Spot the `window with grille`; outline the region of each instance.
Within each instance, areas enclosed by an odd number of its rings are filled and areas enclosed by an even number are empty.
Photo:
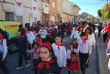
[[[6,21],[14,21],[14,12],[5,12],[5,15]]]

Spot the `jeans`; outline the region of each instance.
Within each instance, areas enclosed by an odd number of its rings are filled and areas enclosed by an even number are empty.
[[[23,52],[19,52],[19,67],[21,67],[23,62],[23,56],[27,65],[27,58],[28,60],[27,55],[25,51]]]
[[[38,63],[38,59],[33,59],[33,63],[34,73],[37,74],[37,69]]]
[[[88,59],[89,55],[90,54],[85,54],[87,53],[83,54],[85,53],[79,53],[80,64],[81,68],[82,74],[85,74],[86,65],[88,65],[86,63]]]
[[[6,60],[4,61],[2,61],[2,56],[4,55],[0,53],[0,68],[3,72],[5,74],[10,74],[9,71],[9,70],[6,65]]]

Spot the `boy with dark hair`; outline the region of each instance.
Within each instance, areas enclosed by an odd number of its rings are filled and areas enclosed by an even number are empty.
[[[88,60],[89,56],[91,53],[92,48],[90,44],[90,41],[87,39],[85,31],[84,33],[83,31],[80,35],[82,40],[81,41],[78,46],[78,50],[80,62],[82,74],[85,74],[85,70],[88,64]]]

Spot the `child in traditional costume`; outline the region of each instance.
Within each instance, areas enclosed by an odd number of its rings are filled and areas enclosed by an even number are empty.
[[[55,43],[52,44],[53,49],[56,57],[57,57],[57,62],[61,70],[63,67],[66,67],[66,50],[65,45],[61,42],[62,40],[61,36],[57,35],[55,38]]]
[[[51,46],[50,44],[45,43],[44,45],[43,43],[39,49],[40,56],[39,61],[37,67],[37,68],[36,71],[37,69],[36,74],[60,74],[60,70],[55,57]]]
[[[67,67],[69,70],[69,74],[80,74],[80,66],[77,54],[74,52],[72,52],[70,56],[70,59],[67,59]]]

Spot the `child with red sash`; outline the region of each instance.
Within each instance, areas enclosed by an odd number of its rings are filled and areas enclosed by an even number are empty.
[[[67,51],[67,59],[70,59],[70,56],[72,52],[76,52],[77,54],[78,49],[77,51],[78,45],[78,44],[75,38],[71,43],[70,41],[69,48]]]
[[[37,67],[37,68],[36,71],[37,69],[36,74],[60,74],[60,70],[57,63],[55,56],[52,49],[51,45],[47,43],[43,44],[42,44],[39,49],[40,56],[39,61]]]
[[[57,35],[55,38],[55,43],[52,44],[53,50],[55,54],[55,55],[57,58],[57,62],[61,70],[63,67],[66,67],[66,50],[65,45],[61,42],[62,40],[61,36]]]
[[[38,42],[34,42],[34,48],[31,50],[27,50],[28,53],[32,53],[33,55],[32,60],[33,58],[33,65],[34,73],[36,74],[36,67],[38,64],[38,60],[40,56],[39,55],[39,48],[40,44]]]
[[[69,74],[80,74],[80,66],[78,58],[75,52],[72,52],[70,56],[70,59],[67,60],[67,67],[69,70]]]

